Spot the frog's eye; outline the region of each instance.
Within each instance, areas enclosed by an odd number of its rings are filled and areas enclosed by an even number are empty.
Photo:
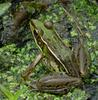
[[[46,21],[45,20],[44,25],[47,29],[52,29],[53,27],[53,23],[50,21]]]

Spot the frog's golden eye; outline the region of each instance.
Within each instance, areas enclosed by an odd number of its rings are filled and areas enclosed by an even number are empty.
[[[46,21],[45,20],[44,25],[47,29],[52,29],[53,27],[53,23],[50,21]]]

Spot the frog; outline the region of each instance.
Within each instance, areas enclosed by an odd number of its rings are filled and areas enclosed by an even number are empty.
[[[57,93],[67,93],[69,89],[73,86],[76,86],[81,84],[82,83],[82,79],[81,77],[82,75],[85,76],[87,69],[88,71],[89,64],[84,64],[85,62],[81,61],[80,58],[81,60],[80,54],[83,55],[84,55],[84,57],[88,57],[85,55],[86,53],[84,49],[83,49],[84,47],[80,45],[76,52],[72,53],[74,52],[63,42],[61,38],[58,34],[54,27],[52,22],[46,21],[44,23],[38,20],[34,19],[33,18],[30,22],[30,28],[32,32],[33,37],[35,41],[35,42],[39,48],[41,52],[35,59],[27,69],[22,74],[23,79],[25,79],[25,81],[35,68],[37,64],[45,58],[46,58],[49,63],[51,64],[48,64],[52,67],[48,69],[52,69],[56,71],[54,73],[52,70],[53,74],[51,76],[50,74],[42,78],[35,81],[33,85],[29,85],[34,89],[32,90],[37,90],[42,92]],[[86,62],[90,59],[87,58]],[[59,74],[62,72],[64,74]],[[83,66],[81,65],[85,65],[85,67]]]

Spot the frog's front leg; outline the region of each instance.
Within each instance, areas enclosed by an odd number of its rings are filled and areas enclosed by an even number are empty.
[[[29,66],[22,74],[23,75],[21,75],[24,80],[27,80],[30,75],[32,72],[32,71],[40,61],[43,57],[43,54],[41,53],[38,55],[37,56],[34,60]]]

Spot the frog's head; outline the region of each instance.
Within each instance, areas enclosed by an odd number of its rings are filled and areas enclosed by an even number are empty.
[[[48,37],[46,36],[51,36],[50,32],[51,34],[53,32],[52,27],[53,26],[52,22],[47,21],[43,22],[40,22],[42,21],[32,19],[30,22],[30,28],[32,32],[33,36],[33,37],[35,41],[39,48],[40,47],[42,49],[44,45],[44,44],[48,44],[46,42],[46,40],[49,40],[47,39]],[[49,37],[49,38],[50,38],[51,37]]]
[[[53,23],[49,21],[46,21],[42,23],[41,21],[32,19],[30,23],[30,27],[32,32],[34,32],[34,30],[37,34],[42,36],[44,32],[44,31],[51,30],[53,27]]]
[[[53,23],[48,21],[42,22],[41,21],[32,19],[30,22],[30,28],[32,32],[34,38],[37,43],[40,41],[41,42],[43,42],[42,38],[43,39],[43,34],[46,34],[50,33],[50,31],[52,31],[53,26],[52,28],[53,24]],[[45,36],[47,35],[44,35]]]

